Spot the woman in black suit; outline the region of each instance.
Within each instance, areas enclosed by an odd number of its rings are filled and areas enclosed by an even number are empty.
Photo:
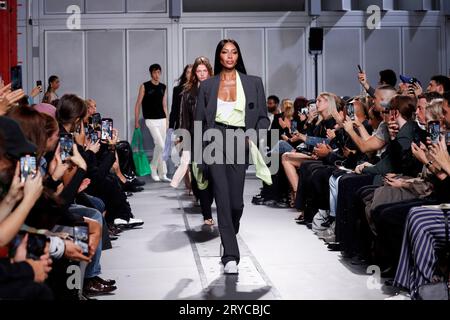
[[[235,40],[226,39],[219,42],[217,46],[215,56],[214,77],[204,81],[200,85],[195,119],[202,122],[202,130],[216,129],[223,134],[219,137],[215,136],[213,159],[201,158],[202,152],[194,152],[195,162],[200,163],[206,162],[208,175],[213,184],[214,193],[217,209],[219,230],[224,250],[222,257],[222,262],[224,266],[224,274],[237,274],[240,257],[236,235],[238,232],[244,205],[243,196],[246,169],[248,164],[249,139],[244,136],[244,131],[252,129],[257,130],[268,129],[270,122],[267,113],[266,101],[262,80],[258,77],[246,75],[246,72],[239,46]],[[241,135],[234,139],[231,145],[225,143],[226,131],[232,134]],[[210,147],[205,150],[204,157],[209,154]],[[213,130],[207,133],[214,134]]]

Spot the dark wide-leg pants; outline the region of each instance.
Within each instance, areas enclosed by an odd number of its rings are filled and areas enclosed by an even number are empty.
[[[213,182],[214,195],[217,208],[218,225],[221,239],[224,249],[224,253],[222,257],[222,262],[224,265],[228,262],[234,260],[239,264],[240,256],[236,235],[239,231],[240,221],[244,209],[243,195],[246,169],[248,165],[242,164],[214,164],[209,166],[209,172]]]

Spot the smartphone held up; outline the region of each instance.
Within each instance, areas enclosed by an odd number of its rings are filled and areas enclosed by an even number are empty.
[[[60,152],[61,160],[66,163],[73,154],[73,146],[74,142],[72,134],[68,134],[63,133],[65,134],[60,134],[59,142],[60,146]]]
[[[103,118],[101,121],[101,140],[104,141],[108,141],[108,138],[110,141],[113,137],[113,120],[110,118]]]
[[[440,122],[438,121],[430,121],[428,124],[428,134],[433,144],[438,144],[440,139]]]
[[[20,158],[20,176],[21,182],[25,182],[29,175],[33,178],[35,177],[37,173],[37,169],[36,158],[34,155],[27,155]]]

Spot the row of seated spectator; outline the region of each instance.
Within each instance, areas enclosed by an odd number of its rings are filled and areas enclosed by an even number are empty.
[[[292,102],[285,103],[283,113],[273,107],[279,100],[274,95],[268,98],[268,110],[274,115],[271,129],[279,129],[281,133],[279,141],[271,141],[271,153],[278,153],[283,167],[272,177],[273,185],[263,185],[261,193],[253,198],[254,205],[265,205],[276,208],[295,208],[298,212],[297,223],[312,229],[331,251],[339,251],[355,264],[380,265],[383,277],[400,292],[405,291],[413,299],[418,298],[418,288],[423,285],[448,278],[447,261],[438,258],[446,243],[443,204],[450,204],[450,158],[449,154],[450,136],[450,79],[445,76],[433,76],[425,91],[418,79],[402,76],[400,87],[396,89],[397,77],[393,71],[385,70],[380,73],[379,87],[373,88],[368,84],[364,72],[357,75],[361,85],[367,90],[367,94],[355,97],[338,97],[332,93],[322,92],[314,102],[301,97]]]
[[[53,99],[48,103],[32,104],[32,98],[41,88],[34,88],[30,98],[21,89],[12,91],[11,86],[0,83],[0,183],[2,187],[0,199],[0,249],[0,291],[0,299],[90,299],[94,296],[111,293],[117,289],[116,281],[101,278],[101,251],[112,248],[111,241],[116,239],[123,230],[129,230],[143,225],[143,221],[134,217],[127,197],[132,195],[129,191],[140,191],[145,182],[137,180],[129,142],[119,141],[117,129],[112,129],[109,135],[102,137],[93,124],[92,117],[97,114],[95,100],[85,100],[73,94],[65,94],[58,99]]]

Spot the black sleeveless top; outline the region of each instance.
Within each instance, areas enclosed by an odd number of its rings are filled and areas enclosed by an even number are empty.
[[[166,89],[166,85],[162,83],[155,85],[149,80],[148,82],[144,83],[145,92],[142,104],[143,115],[144,119],[160,119],[167,118],[163,108],[163,100]]]

